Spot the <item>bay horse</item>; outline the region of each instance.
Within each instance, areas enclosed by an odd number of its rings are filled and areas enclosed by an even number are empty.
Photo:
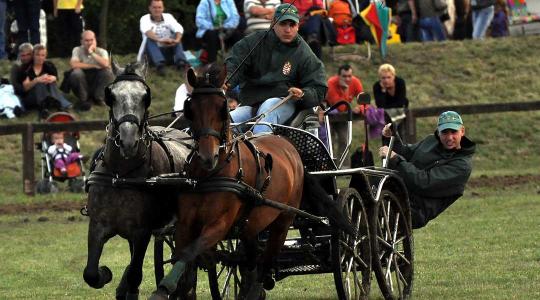
[[[113,178],[146,178],[162,174],[182,171],[192,143],[187,133],[177,130],[166,130],[162,127],[148,127],[148,108],[151,102],[150,88],[145,84],[146,63],[132,63],[121,69],[113,60],[112,68],[116,80],[106,88],[106,102],[109,107],[109,121],[105,145],[98,153],[89,181],[87,211],[90,219],[88,233],[88,257],[83,276],[87,284],[94,288],[101,288],[112,280],[112,273],[107,266],[98,267],[104,244],[114,236],[118,235],[128,240],[131,259],[123,274],[121,281],[116,290],[116,299],[137,299],[142,276],[143,259],[153,231],[171,222],[176,210],[176,202],[179,192],[171,188],[127,187],[118,187],[111,184]]]
[[[294,214],[264,205],[257,206],[251,197],[232,191],[238,182],[251,187],[267,199],[296,208],[300,206],[303,196],[307,197],[309,190],[325,193],[320,186],[318,190],[306,185],[304,167],[300,156],[292,143],[286,138],[271,134],[256,136],[252,138],[242,137],[233,138],[228,107],[222,86],[226,76],[225,68],[214,65],[208,65],[197,74],[190,68],[187,74],[188,82],[194,88],[191,97],[184,105],[184,116],[192,121],[191,129],[196,145],[186,168],[188,177],[198,180],[199,190],[184,192],[178,202],[175,238],[176,248],[176,262],[171,273],[165,277],[150,299],[167,299],[167,295],[174,286],[170,286],[168,282],[176,282],[185,265],[200,255],[207,253],[220,241],[225,239],[233,226],[239,229],[239,238],[244,248],[246,263],[239,269],[243,270],[240,296],[249,299],[258,299],[264,295],[263,282],[271,273],[273,263],[285,241],[290,226],[294,218]],[[258,255],[258,234],[264,230],[268,230],[268,239],[262,256]]]

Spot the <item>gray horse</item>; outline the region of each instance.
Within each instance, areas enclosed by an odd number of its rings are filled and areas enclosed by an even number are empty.
[[[124,68],[119,67],[113,61],[113,72],[116,77],[115,81],[106,88],[106,103],[110,107],[106,143],[97,156],[95,163],[95,169],[90,176],[87,208],[90,219],[88,234],[88,259],[83,276],[87,284],[94,288],[100,288],[112,280],[112,272],[105,266],[99,267],[99,261],[105,243],[111,238],[118,235],[128,240],[131,259],[123,274],[121,281],[116,290],[116,299],[138,299],[138,288],[142,280],[142,269],[144,256],[153,230],[163,227],[172,220],[176,207],[175,203],[180,191],[174,188],[130,187],[112,187],[112,178],[146,178],[166,173],[181,172],[191,148],[191,141],[186,133],[178,130],[147,126],[148,110],[151,100],[150,90],[144,81],[144,75],[146,71],[146,63],[137,63],[129,64]]]

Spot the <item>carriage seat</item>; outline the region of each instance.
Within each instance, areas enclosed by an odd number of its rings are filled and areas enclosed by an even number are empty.
[[[297,110],[293,116],[284,123],[284,125],[301,129],[306,130],[319,128],[320,126],[317,114],[315,113],[313,108],[309,108],[301,110]]]

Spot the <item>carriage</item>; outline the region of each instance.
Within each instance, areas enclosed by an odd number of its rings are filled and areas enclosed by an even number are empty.
[[[253,205],[270,207],[294,217],[279,255],[272,257],[273,263],[269,272],[265,274],[262,283],[265,290],[271,290],[276,282],[293,275],[300,275],[329,273],[333,275],[338,299],[366,299],[370,292],[373,271],[385,299],[405,299],[411,296],[413,281],[413,241],[407,190],[399,176],[392,170],[382,167],[340,168],[350,146],[352,138],[352,116],[349,112],[348,143],[345,152],[339,159],[335,159],[321,141],[312,132],[310,125],[318,124],[310,114],[300,113],[290,125],[264,124],[272,128],[274,136],[286,137],[301,158],[304,170],[323,190],[323,196],[328,198],[348,220],[352,226],[352,231],[346,230],[332,219],[324,215],[324,211],[302,206],[296,207],[267,199],[263,194],[245,184],[237,178],[232,180],[215,180],[193,176],[188,172],[167,173],[147,178],[112,178],[112,186],[117,187],[136,186],[157,187],[173,187],[185,194],[225,192],[237,194],[239,198],[254,200]],[[242,292],[244,279],[251,275],[245,269],[248,245],[240,237],[247,222],[238,222],[204,255],[193,257],[196,266],[207,271],[211,294],[214,299],[237,299],[247,297]],[[165,258],[165,245],[171,248],[170,253],[179,254],[174,236],[178,237],[178,231],[183,229],[170,225],[155,231],[154,256],[156,283],[160,283],[164,275],[165,265],[179,262],[178,257]],[[256,233],[255,249],[261,249],[270,244],[273,233],[266,229]],[[222,91],[214,83],[212,87],[199,87],[191,82],[195,89],[193,93],[214,94],[220,100]],[[206,127],[201,130],[192,132],[194,139],[200,138],[203,134],[224,140],[223,133]],[[241,135],[244,141],[252,138],[248,135]],[[263,180],[262,187],[267,187],[268,183]],[[342,103],[327,110],[327,113]],[[187,106],[185,113],[192,109]]]
[[[392,170],[382,167],[368,167],[339,169],[350,146],[352,133],[349,125],[349,144],[340,159],[332,158],[329,150],[313,133],[314,115],[300,114],[300,118],[291,122],[293,126],[270,124],[265,125],[272,127],[274,134],[284,136],[291,140],[300,154],[307,170],[315,176],[357,230],[357,235],[353,237],[334,227],[325,225],[326,220],[307,214],[297,215],[290,229],[292,236],[287,238],[281,252],[277,258],[273,276],[265,279],[264,286],[266,290],[273,289],[275,282],[294,275],[321,274],[328,273],[333,274],[338,299],[363,299],[369,296],[373,270],[382,293],[386,299],[407,299],[411,296],[413,280],[413,241],[407,191],[401,179]],[[214,265],[203,265],[199,266],[207,271],[211,294],[214,299],[239,299],[242,259],[245,255],[242,250],[241,242],[234,232],[217,244],[215,250]],[[174,227],[169,227],[155,232],[155,267],[157,284],[164,275],[163,266],[171,261],[163,258],[163,245],[165,244],[174,249],[173,235]],[[179,179],[169,174],[152,179],[145,181],[150,184],[169,184]],[[262,247],[267,238],[264,232],[257,238]],[[331,111],[336,107],[347,103],[339,103],[326,111]]]

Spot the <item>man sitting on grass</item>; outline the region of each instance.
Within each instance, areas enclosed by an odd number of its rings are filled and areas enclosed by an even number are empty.
[[[465,130],[462,119],[459,114],[453,111],[446,111],[439,116],[436,132],[418,143],[405,145],[398,142],[391,153],[389,167],[397,171],[403,179],[408,190],[411,209],[412,225],[413,229],[424,227],[428,222],[436,217],[463,195],[464,190],[472,170],[472,157],[475,152],[475,143],[465,137]],[[392,136],[391,124],[387,124],[382,131],[383,136],[388,137]],[[384,146],[379,149],[379,155],[385,158],[389,150],[388,146]]]

